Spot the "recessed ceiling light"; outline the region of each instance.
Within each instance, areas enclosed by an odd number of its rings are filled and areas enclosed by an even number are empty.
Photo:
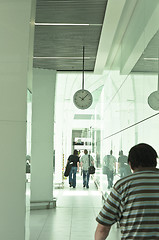
[[[144,60],[153,61],[158,61],[159,59],[159,58],[144,58]]]
[[[82,57],[55,57],[41,56],[37,56],[36,58],[36,56],[32,58],[37,59],[79,59],[79,60],[84,58]],[[95,59],[95,57],[85,57],[85,59]]]
[[[36,23],[35,21],[34,25],[41,26],[102,26],[102,24],[86,24],[88,23],[83,24],[79,23],[80,24],[76,23]]]
[[[62,0],[54,1],[46,0],[44,1],[40,0],[42,1],[38,1],[38,3],[41,2],[46,2],[44,3],[49,2],[53,3],[58,2],[58,3],[61,2],[68,3],[68,2],[72,3],[77,1],[66,1],[68,0],[62,1],[64,0],[60,1]]]

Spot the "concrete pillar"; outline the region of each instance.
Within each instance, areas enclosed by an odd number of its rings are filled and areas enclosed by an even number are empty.
[[[54,146],[53,148],[54,125],[54,106],[55,90],[56,76],[56,72],[51,70],[38,69],[34,69],[33,74],[33,83],[32,106],[32,143],[31,166],[31,199],[32,207],[40,207],[41,202],[47,203],[53,201],[53,152]],[[34,202],[35,206],[32,206]]]
[[[0,204],[0,239],[7,240],[25,240],[25,181],[26,147],[26,114],[27,92],[27,71],[28,65],[29,31],[29,27],[31,7],[31,1],[18,0],[12,1],[1,0],[0,9],[0,152],[1,156],[0,161],[1,170],[0,177],[0,193],[1,197]]]

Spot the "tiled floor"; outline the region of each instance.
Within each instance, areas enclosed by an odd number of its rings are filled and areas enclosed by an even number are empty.
[[[27,228],[26,235],[26,240],[82,240],[94,240],[94,234],[97,224],[95,220],[96,217],[103,204],[102,198],[100,192],[96,188],[92,180],[91,180],[90,184],[90,188],[88,190],[82,188],[82,182],[77,180],[77,185],[76,189],[69,188],[66,180],[64,189],[60,190],[54,189],[54,195],[57,199],[57,206],[55,209],[43,210],[32,210],[30,213],[30,229]],[[120,231],[116,226],[113,226],[108,238],[108,240],[120,240]],[[27,221],[29,221],[29,202],[28,204],[27,212],[28,214]],[[28,197],[29,195],[29,189],[28,190]],[[29,185],[28,183],[28,189]]]

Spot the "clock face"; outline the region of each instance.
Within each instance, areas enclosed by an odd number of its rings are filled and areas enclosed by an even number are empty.
[[[79,90],[74,94],[73,99],[75,106],[80,109],[86,109],[90,107],[93,101],[92,94],[88,91],[84,89],[80,89],[82,90]]]
[[[148,103],[150,107],[154,110],[159,110],[159,91],[154,91],[156,92],[152,92],[149,96],[148,99]]]

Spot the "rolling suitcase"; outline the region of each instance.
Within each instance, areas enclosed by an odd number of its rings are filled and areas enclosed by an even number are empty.
[[[68,162],[65,169],[64,176],[67,177],[69,176],[70,171],[72,167],[73,162]]]

